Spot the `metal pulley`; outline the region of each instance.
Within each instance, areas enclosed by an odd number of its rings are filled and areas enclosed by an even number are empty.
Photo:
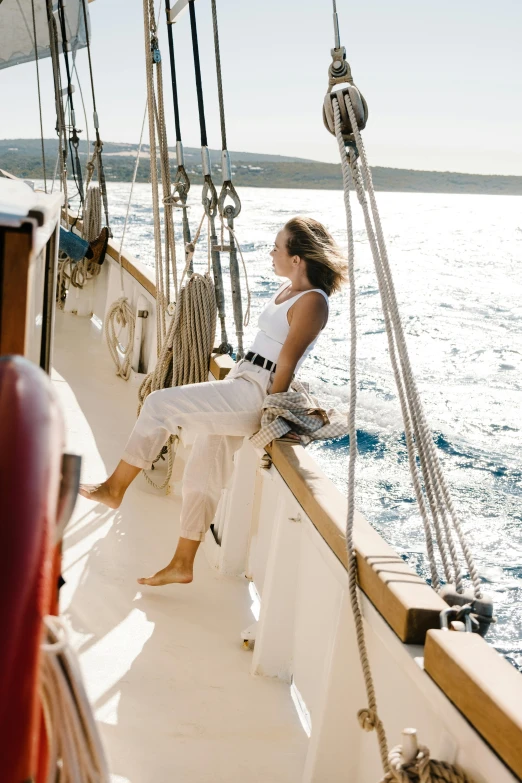
[[[325,126],[329,132],[335,135],[335,119],[333,101],[335,98],[338,103],[340,111],[342,124],[342,134],[345,141],[354,141],[352,126],[346,105],[346,99],[350,99],[355,115],[359,130],[365,129],[368,117],[368,107],[364,98],[358,89],[352,84],[346,84],[342,87],[329,93],[325,97],[323,107],[323,121]]]
[[[335,11],[334,16],[334,25],[336,46],[331,51],[332,61],[328,70],[328,91],[323,102],[323,122],[330,134],[335,135],[335,119],[333,103],[334,98],[338,101],[341,117],[343,138],[348,142],[354,142],[352,126],[346,105],[346,100],[351,101],[359,130],[365,129],[368,118],[368,106],[363,96],[354,84],[350,66],[346,59],[346,49],[340,45],[337,15]]]

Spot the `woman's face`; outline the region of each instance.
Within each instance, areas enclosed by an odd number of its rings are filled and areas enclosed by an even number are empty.
[[[295,268],[293,261],[293,257],[288,254],[287,248],[288,232],[283,228],[278,233],[275,240],[273,249],[270,254],[272,258],[274,270],[276,275],[282,277],[290,277]]]

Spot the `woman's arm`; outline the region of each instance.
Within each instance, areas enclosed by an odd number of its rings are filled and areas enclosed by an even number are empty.
[[[312,292],[299,298],[289,311],[290,330],[279,355],[274,379],[270,394],[288,391],[297,363],[306,349],[314,340],[325,325],[328,317],[328,308],[325,298],[319,292]]]

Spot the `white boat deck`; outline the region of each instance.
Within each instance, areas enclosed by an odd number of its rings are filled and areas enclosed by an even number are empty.
[[[113,783],[245,783],[294,783],[301,778],[308,741],[293,706],[288,685],[275,679],[250,675],[251,653],[242,649],[240,631],[252,622],[248,592],[242,579],[217,577],[201,552],[197,556],[194,583],[156,588],[139,587],[135,578],[152,573],[167,563],[177,542],[179,502],[152,490],[140,476],[130,489],[121,508],[115,512],[80,497],[65,535],[63,573],[66,583],[61,592],[61,609],[69,625],[110,763]],[[136,416],[137,388],[117,378],[101,333],[89,319],[57,312],[53,379],[63,404],[67,423],[67,450],[83,455],[82,481],[101,481],[116,463]]]

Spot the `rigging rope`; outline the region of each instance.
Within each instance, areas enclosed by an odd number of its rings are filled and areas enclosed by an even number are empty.
[[[57,165],[60,169],[60,182],[64,195],[64,199],[65,209],[68,210],[67,181],[67,147],[64,110],[63,106],[62,97],[61,77],[59,61],[58,36],[57,26],[53,11],[52,0],[46,0],[46,7],[50,44],[50,51],[51,55],[56,114],[56,129],[58,137],[58,152]]]
[[[185,166],[181,130],[176,71],[173,32],[172,28],[173,24],[170,20],[170,0],[165,0],[165,7],[166,13],[172,88],[175,126],[176,132],[176,147],[177,169],[173,184],[171,197],[174,204],[180,206],[182,210],[182,223],[184,246],[187,247],[191,240],[191,235],[187,211],[187,199],[191,184]]]
[[[103,145],[100,137],[99,128],[99,122],[96,101],[90,44],[90,39],[87,14],[86,5],[87,0],[81,0],[86,38],[86,42],[91,89],[93,108],[93,117],[96,139],[93,157],[97,156],[98,172],[98,180],[100,185],[105,214],[106,225],[109,230],[109,237],[113,237],[110,227],[106,182],[103,164],[102,153]]]
[[[216,299],[221,331],[221,342],[218,349],[219,354],[233,353],[233,347],[228,341],[225,316],[225,302],[220,254],[217,248],[217,236],[215,228],[215,218],[218,211],[218,196],[212,179],[210,154],[208,149],[203,94],[196,16],[194,0],[189,0],[189,6],[194,66],[197,95],[201,142],[202,168],[204,180],[202,195],[202,202],[210,222],[210,238],[213,273]]]
[[[217,83],[221,133],[222,150],[227,150],[227,145],[225,118],[224,101],[222,81],[220,50],[216,0],[211,0],[215,57],[216,65]]]
[[[330,65],[329,92],[326,97],[324,114],[327,127],[336,137],[340,153],[347,225],[350,296],[350,377],[348,499],[346,538],[348,561],[349,592],[356,631],[356,638],[369,707],[358,712],[360,726],[367,731],[376,730],[383,769],[385,773],[382,783],[434,783],[441,780],[450,783],[471,783],[470,779],[460,768],[441,762],[430,760],[427,748],[420,746],[412,760],[406,760],[401,745],[388,752],[385,730],[378,714],[375,691],[366,644],[362,613],[357,586],[357,564],[354,543],[355,489],[355,468],[357,453],[356,409],[357,397],[357,332],[354,247],[350,199],[350,190],[353,185],[362,208],[368,237],[378,280],[390,356],[404,421],[409,463],[415,491],[424,525],[433,584],[436,589],[440,585],[432,538],[432,524],[443,561],[446,578],[453,575],[458,592],[462,591],[462,577],[454,538],[456,534],[471,576],[476,598],[481,598],[480,583],[473,559],[454,509],[422,407],[409,359],[370,171],[360,130],[366,123],[367,108],[363,98],[354,86],[344,50],[338,46],[332,52],[334,69]],[[337,92],[330,92],[333,86],[343,81],[349,84]],[[430,522],[423,492],[426,493],[432,517]],[[334,25],[338,31],[334,0]],[[344,74],[340,79],[335,72]]]
[[[347,225],[350,296],[350,332],[351,336],[350,367],[349,448],[348,487],[348,505],[346,531],[346,540],[348,555],[349,592],[356,631],[356,637],[368,701],[368,708],[358,711],[358,719],[362,729],[367,731],[376,730],[381,760],[385,774],[382,783],[435,783],[442,781],[449,783],[472,783],[471,779],[459,768],[442,762],[430,760],[427,748],[421,747],[413,762],[405,762],[401,746],[397,746],[389,754],[385,730],[378,713],[375,690],[365,638],[363,619],[357,588],[357,564],[354,543],[355,483],[355,466],[357,454],[357,441],[355,415],[357,398],[356,353],[357,336],[355,279],[354,270],[354,243],[349,192],[351,183],[355,187],[359,200],[362,205],[373,255],[378,247],[373,238],[364,189],[358,166],[358,155],[362,146],[356,118],[349,92],[340,97],[345,101],[357,147],[346,147],[338,98],[332,98],[334,115],[335,131],[341,157]],[[362,165],[366,188],[371,180],[370,171],[364,171],[366,160],[362,158]],[[392,335],[387,325],[392,320],[385,316],[390,303],[382,303],[390,339]],[[376,260],[380,289],[385,283]],[[431,566],[436,569],[434,558],[430,557]],[[391,340],[389,353],[392,357],[393,344]],[[400,397],[404,398],[404,391],[399,391]],[[398,380],[398,389],[402,388]],[[414,483],[419,481],[414,476]]]
[[[211,4],[212,10],[214,45],[217,78],[222,147],[222,188],[218,200],[218,207],[223,226],[223,218],[226,218],[228,226],[231,230],[229,241],[230,270],[233,310],[238,347],[236,358],[239,362],[244,357],[243,334],[243,318],[240,279],[236,245],[233,232],[234,220],[241,212],[241,201],[232,182],[232,172],[229,153],[227,149],[226,129],[219,36],[216,0],[212,0]],[[225,206],[226,198],[231,197],[232,203]]]
[[[47,194],[47,184],[46,163],[44,143],[43,120],[42,112],[41,89],[40,82],[39,61],[37,35],[35,8],[35,0],[31,0],[32,17],[33,27],[33,36],[35,51],[35,59],[39,110],[40,128],[41,144],[42,162],[44,182],[44,189]]]
[[[177,296],[177,280],[175,238],[173,220],[173,206],[171,192],[169,151],[167,141],[164,109],[161,54],[158,46],[157,23],[154,14],[154,0],[143,0],[147,94],[149,125],[150,165],[153,203],[153,215],[155,246],[155,259],[157,302],[157,353],[159,357],[166,334],[166,317],[170,302],[170,275],[172,271],[175,296]],[[163,258],[162,243],[159,189],[157,163],[158,151],[160,162],[162,183],[165,237],[165,255]],[[154,80],[154,68],[156,76]]]
[[[67,36],[65,9],[63,0],[58,0],[58,16],[60,23],[62,39],[62,49],[66,69],[67,81],[67,101],[70,108],[70,115],[72,129],[72,133],[69,139],[69,143],[74,149],[74,156],[71,149],[71,170],[78,189],[78,195],[83,206],[84,200],[84,195],[81,165],[79,157],[79,140],[78,131],[76,127],[76,121],[73,98],[72,74],[69,62],[68,52],[70,47]]]

